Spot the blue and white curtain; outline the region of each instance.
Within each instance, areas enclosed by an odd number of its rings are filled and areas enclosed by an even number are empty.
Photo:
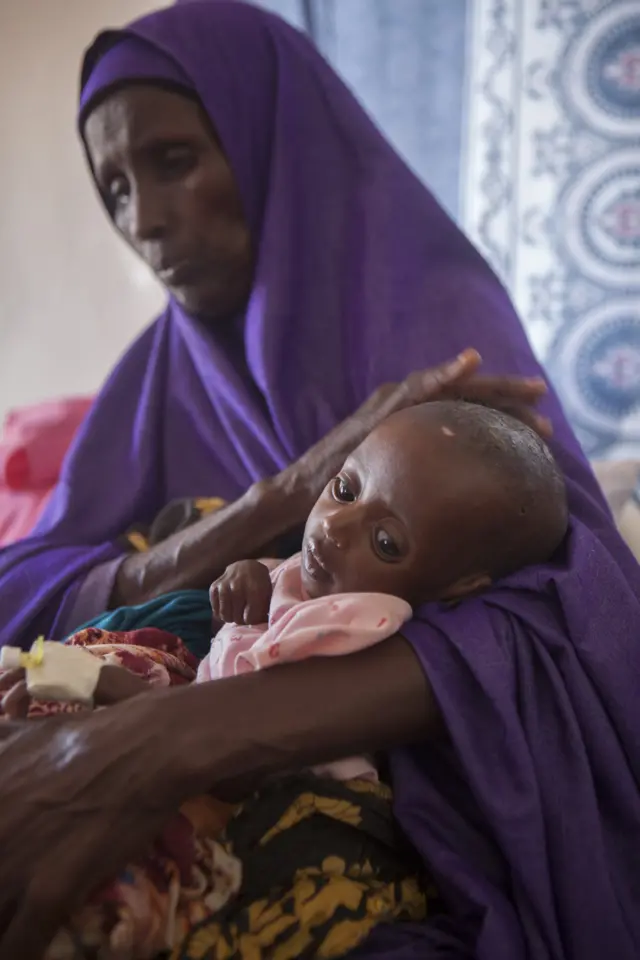
[[[412,166],[487,256],[514,297],[536,351],[545,363],[587,452],[594,457],[640,457],[640,0],[258,0],[308,32]]]

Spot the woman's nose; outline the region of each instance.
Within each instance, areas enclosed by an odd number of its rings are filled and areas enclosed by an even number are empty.
[[[128,230],[131,240],[139,244],[149,241],[161,239],[166,233],[167,218],[163,203],[156,190],[146,187],[137,187],[133,190],[129,206],[129,215]]]

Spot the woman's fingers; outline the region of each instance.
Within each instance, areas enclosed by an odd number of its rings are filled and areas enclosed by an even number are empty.
[[[482,358],[478,351],[472,348],[467,348],[455,358],[436,367],[423,372],[424,384],[424,389],[433,391],[434,383],[440,387],[457,382],[463,379],[474,375],[482,363]]]
[[[551,421],[537,412],[534,407],[521,404],[507,404],[495,403],[490,405],[495,409],[514,418],[529,427],[545,440],[551,438],[553,434],[553,429]]]
[[[541,437],[546,440],[550,439],[553,435],[553,427],[550,419],[539,414],[530,408],[519,408],[505,409],[504,412],[509,414],[535,431]]]
[[[41,960],[57,932],[67,920],[72,909],[80,906],[88,892],[108,876],[115,873],[123,866],[121,853],[115,850],[110,830],[101,837],[91,821],[83,832],[79,832],[75,844],[66,844],[59,850],[45,853],[39,869],[33,876],[18,903],[6,930],[0,933],[0,960]],[[163,822],[158,819],[157,830]],[[132,849],[135,843],[127,843]]]
[[[509,376],[493,377],[478,376],[451,387],[447,386],[444,391],[448,396],[457,397],[462,397],[471,401],[519,401],[527,403],[539,401],[549,391],[546,382],[541,377],[531,378],[522,378]]]
[[[24,679],[26,674],[24,668],[14,668],[16,669],[8,670],[0,675],[0,693],[10,690],[17,683]]]
[[[544,438],[549,438],[553,432],[550,420],[537,412],[536,406],[548,391],[547,384],[542,377],[524,378],[513,376],[473,376],[469,379],[443,388],[442,394],[443,398],[465,400],[472,403],[480,403],[510,415],[528,425]]]
[[[64,898],[67,893],[67,885],[68,875],[62,871],[59,876],[59,887],[51,889],[50,896],[46,891],[41,879],[37,884],[31,883],[16,905],[16,909],[5,931],[0,933],[0,960],[12,960],[18,956],[23,960],[41,960],[56,933],[65,921],[68,915]]]
[[[399,385],[390,405],[397,409],[442,398],[447,389],[453,390],[475,374],[481,363],[481,358],[478,352],[472,349],[468,349],[452,360],[433,368],[412,373]]]
[[[0,750],[1,752],[3,742],[9,740],[24,731],[25,727],[25,723],[20,721],[13,721],[6,717],[0,724]]]
[[[411,404],[417,404],[442,399],[462,399],[499,406],[509,403],[536,404],[547,392],[547,385],[542,377],[525,378],[517,376],[481,376],[476,374],[482,360],[476,350],[468,349],[453,360],[438,367],[412,373],[393,392],[387,392],[379,408],[379,412],[385,415]]]
[[[553,435],[553,426],[550,419],[541,415],[530,409],[526,410],[521,411],[515,410],[511,412],[512,416],[529,426],[541,437],[546,440],[550,439]]]
[[[4,714],[11,720],[15,720],[26,719],[28,712],[31,699],[28,690],[26,680],[22,679],[17,682],[2,698],[2,709]]]
[[[156,718],[164,717],[163,733],[174,729],[175,721],[166,717],[164,702],[174,691],[150,691],[147,696],[133,697],[105,711],[97,710],[77,718],[53,718],[45,723],[0,723],[0,739],[6,727],[10,735],[0,746],[0,960],[41,960],[53,935],[89,894],[146,849],[183,798],[181,761],[171,745],[171,736],[158,736]],[[157,753],[151,729],[163,745]],[[181,706],[172,717],[181,717]]]

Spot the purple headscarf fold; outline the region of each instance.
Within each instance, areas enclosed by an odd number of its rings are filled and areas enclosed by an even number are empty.
[[[122,555],[116,539],[131,523],[149,521],[168,500],[184,495],[236,497],[254,481],[280,470],[356,408],[379,384],[450,357],[471,344],[482,352],[488,371],[534,375],[540,371],[506,294],[484,261],[393,151],[340,81],[304,37],[273,16],[234,0],[194,0],[146,17],[130,26],[107,55],[104,38],[89,56],[83,104],[116,81],[145,77],[191,85],[215,125],[238,182],[257,252],[256,281],[244,316],[237,319],[238,350],[173,304],[133,345],[108,379],[66,462],[59,486],[33,537],[0,553],[0,643],[30,643],[39,632],[60,636],[68,611],[99,566]],[[545,403],[556,430],[555,451],[567,475],[573,520],[566,548],[548,567],[523,572],[454,610],[422,609],[405,631],[435,691],[451,737],[446,745],[398,751],[392,757],[397,817],[441,886],[451,914],[447,920],[379,930],[358,954],[364,960],[477,956],[481,960],[626,960],[640,956],[640,736],[640,577],[637,565],[621,542],[578,447],[552,394]]]
[[[124,37],[116,34],[113,42],[98,59],[81,91],[80,100],[80,117],[86,116],[96,99],[118,83],[140,80],[170,82],[193,91],[193,85],[180,64],[148,42],[136,36]]]

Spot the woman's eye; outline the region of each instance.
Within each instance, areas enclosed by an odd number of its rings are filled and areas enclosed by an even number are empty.
[[[185,176],[192,170],[196,163],[196,158],[194,153],[191,148],[179,146],[165,148],[159,159],[159,166],[164,176],[171,178],[179,178]]]
[[[333,482],[332,494],[335,500],[340,502],[349,503],[356,501],[356,497],[348,482],[343,477],[338,477]]]
[[[377,552],[382,559],[389,560],[396,560],[400,558],[401,554],[401,550],[396,541],[384,528],[377,528],[374,534],[374,543]]]
[[[117,177],[110,181],[107,187],[106,194],[108,202],[113,206],[121,203],[129,196],[129,186],[125,177]]]

